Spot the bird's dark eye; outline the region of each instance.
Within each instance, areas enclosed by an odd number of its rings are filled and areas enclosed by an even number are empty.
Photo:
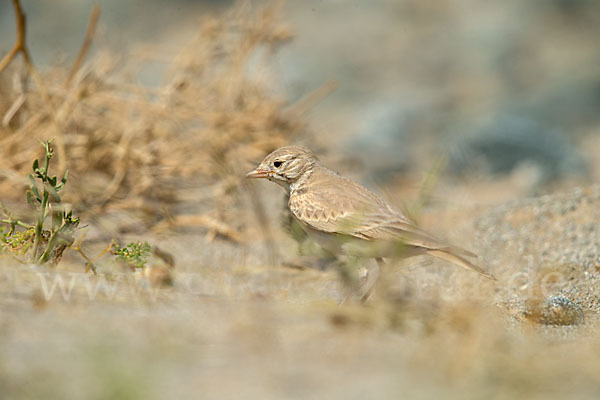
[[[274,161],[273,164],[275,168],[279,168],[283,163],[282,161]]]

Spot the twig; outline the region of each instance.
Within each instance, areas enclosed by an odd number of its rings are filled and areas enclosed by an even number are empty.
[[[25,87],[26,85],[24,73],[15,74],[13,81],[14,91],[19,94],[13,103],[6,112],[2,120],[2,126],[7,127],[9,126],[11,121],[26,102],[26,91]]]
[[[81,66],[88,52],[92,42],[95,33],[97,22],[99,18],[100,13],[100,9],[98,5],[94,4],[90,17],[87,28],[83,43],[72,66],[65,84],[66,89],[67,87],[68,89],[74,76]]]
[[[1,212],[8,218],[0,220],[0,222],[11,225],[11,231],[15,229],[13,227],[17,225],[27,229],[33,228],[33,226],[25,223],[20,220],[13,215],[6,207],[1,201],[0,204],[0,208]]]
[[[15,11],[16,27],[16,42],[13,48],[0,62],[0,72],[13,60],[16,54],[20,52],[29,72],[33,78],[38,88],[50,115],[56,132],[58,150],[60,155],[59,160],[59,168],[63,173],[66,169],[66,158],[64,140],[60,126],[52,103],[41,77],[35,68],[26,45],[26,17],[23,11],[19,0],[12,0],[13,6]]]
[[[12,0],[13,6],[15,11],[16,27],[16,40],[15,44],[11,50],[0,62],[0,73],[8,65],[20,51],[26,61],[30,59],[27,49],[25,45],[26,31],[25,27],[26,25],[26,19],[20,5],[19,0]]]
[[[23,105],[25,103],[26,97],[22,92],[16,99],[7,111],[4,116],[2,120],[2,126],[7,127],[8,127],[11,121],[16,114]]]
[[[90,259],[81,248],[83,237],[81,237],[76,246],[71,244],[70,248],[78,252],[86,261],[86,272],[87,272],[91,269],[94,275],[97,275],[97,272],[96,267],[93,260]],[[111,246],[112,248],[112,244],[111,242]]]
[[[34,227],[19,220],[14,220],[10,218],[8,219],[4,219],[0,220],[0,222],[11,225],[16,225],[29,229]]]

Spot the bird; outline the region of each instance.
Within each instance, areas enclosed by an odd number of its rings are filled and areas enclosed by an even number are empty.
[[[246,174],[247,178],[266,179],[283,187],[289,196],[288,207],[292,214],[309,236],[333,255],[347,254],[352,256],[374,258],[377,262],[378,266],[382,268],[384,258],[395,257],[405,258],[425,254],[445,260],[469,270],[474,271],[487,278],[494,279],[494,276],[470,260],[478,256],[462,248],[447,243],[422,229],[402,212],[395,209],[382,198],[366,188],[326,167],[312,151],[302,145],[290,145],[273,150],[256,168]]]

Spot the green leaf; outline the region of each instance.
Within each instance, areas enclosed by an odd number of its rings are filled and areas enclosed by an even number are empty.
[[[30,187],[31,190],[36,197],[39,202],[41,202],[41,197],[38,190],[35,180],[32,174],[30,174],[28,175],[30,182],[31,186]]]
[[[55,188],[57,192],[63,189],[67,181],[68,175],[68,169],[67,171],[66,169],[65,174],[61,180],[61,181],[62,182],[55,186]]]
[[[31,190],[28,190],[26,191],[27,201],[31,206],[36,207],[39,202],[40,202],[35,196]]]
[[[46,188],[51,197],[53,198],[55,202],[59,203],[61,202],[61,198],[59,196],[57,192],[52,186],[48,185],[47,184]]]
[[[125,262],[131,266],[135,268],[144,268],[150,256],[151,256],[152,248],[147,242],[132,242],[121,248],[116,244],[114,246],[115,250],[113,254],[120,260]]]
[[[52,187],[55,187],[56,186],[57,178],[56,176],[52,177],[48,177],[48,181]]]
[[[37,159],[35,159],[33,163],[33,166],[32,167],[34,172],[37,172],[39,169],[39,160]]]

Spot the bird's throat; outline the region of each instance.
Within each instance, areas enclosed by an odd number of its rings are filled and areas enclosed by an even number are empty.
[[[295,181],[290,183],[289,186],[289,195],[293,194],[298,190],[305,186],[308,181],[315,170],[311,168],[300,175],[300,177]]]

